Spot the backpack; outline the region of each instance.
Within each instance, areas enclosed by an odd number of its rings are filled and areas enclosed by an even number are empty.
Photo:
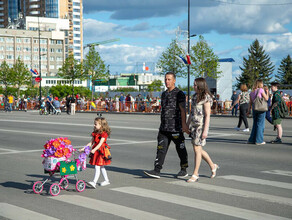
[[[279,114],[281,118],[285,118],[288,114],[288,108],[284,99],[282,98],[281,97],[281,102],[279,108]]]

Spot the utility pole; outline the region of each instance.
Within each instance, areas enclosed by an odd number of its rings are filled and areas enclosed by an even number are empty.
[[[41,109],[40,105],[41,106],[42,93],[41,86],[42,79],[41,76],[42,78],[41,73],[41,55],[40,40],[40,21],[39,23],[40,14],[38,17],[38,26],[39,42],[39,76],[40,80],[39,84],[40,82],[39,87],[39,106]]]
[[[189,115],[190,111],[190,100],[189,102],[190,96],[190,65],[187,65],[188,77],[188,83],[187,88],[188,86],[188,91],[187,96],[188,94],[187,103],[187,112]],[[188,37],[187,35],[188,39],[187,39],[188,41],[188,56],[190,53],[190,0],[188,0]]]

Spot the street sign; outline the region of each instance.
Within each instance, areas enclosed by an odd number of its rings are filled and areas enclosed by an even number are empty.
[[[35,79],[36,82],[40,82],[42,79],[43,78],[37,77]]]

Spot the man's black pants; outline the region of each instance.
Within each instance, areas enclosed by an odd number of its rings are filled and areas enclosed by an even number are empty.
[[[158,143],[157,150],[156,161],[155,159],[154,166],[156,171],[160,172],[160,171],[165,160],[166,155],[171,141],[173,141],[176,147],[176,150],[180,159],[180,163],[181,169],[186,169],[188,166],[188,156],[187,151],[185,145],[185,140],[184,136],[182,132],[175,132],[177,133],[159,131],[157,138]]]

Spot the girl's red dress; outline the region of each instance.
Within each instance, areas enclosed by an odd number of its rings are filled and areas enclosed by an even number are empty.
[[[104,150],[106,146],[110,149],[111,148],[107,145],[106,141],[108,137],[108,134],[105,132],[101,133],[94,133],[93,131],[92,136],[94,139],[94,143],[92,147],[92,149],[98,145],[101,139],[101,138],[105,138],[105,140],[101,147],[97,150],[91,158],[89,162],[91,165],[95,165],[100,166],[109,165],[111,164],[111,160],[105,160],[103,154],[104,156]]]

